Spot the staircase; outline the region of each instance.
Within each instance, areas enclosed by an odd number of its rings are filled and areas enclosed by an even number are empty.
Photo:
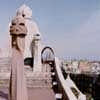
[[[25,73],[27,81],[27,87],[38,88],[43,88],[41,87],[46,88],[51,88],[52,87],[51,82],[51,72],[50,71],[44,72],[45,71],[41,72],[37,73],[39,72],[35,73],[34,73],[31,67],[27,66],[25,66]],[[11,68],[11,58],[0,58],[0,87],[9,87],[10,72]]]
[[[51,76],[51,71],[47,68],[46,67],[44,64],[43,67],[42,72],[36,73],[33,72],[32,68],[28,67],[30,66],[25,66],[25,73],[27,81],[28,92],[29,100],[56,100],[55,97],[55,95],[52,89],[52,83],[51,85],[52,81]],[[11,58],[0,58],[0,100],[8,100],[8,96],[9,90],[8,91],[9,84],[10,74],[11,66],[10,68],[11,62]]]
[[[12,58],[0,58],[0,73],[9,73],[10,71],[11,59]]]

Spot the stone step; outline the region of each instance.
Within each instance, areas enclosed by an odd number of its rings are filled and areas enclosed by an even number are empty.
[[[55,97],[55,95],[52,89],[50,88],[27,88],[28,92],[26,93],[28,93],[28,97],[29,99],[27,100],[56,100]],[[0,88],[0,100],[9,100],[7,99],[9,94],[9,89],[7,88]]]
[[[0,58],[0,73],[3,72],[9,72],[10,71],[11,59],[12,58]]]
[[[41,73],[43,74],[39,73],[37,74],[35,73],[26,73],[27,85],[27,87],[39,88],[44,87],[45,88],[46,86],[46,88],[50,87],[48,88],[52,87],[52,83],[51,85],[52,80],[50,76],[50,73],[43,73],[45,74]],[[9,87],[10,73],[0,73],[0,87]]]
[[[36,72],[35,74],[30,66],[25,66],[25,73],[27,80],[27,86],[30,87],[34,87],[35,88],[40,87],[38,88],[45,87],[51,87],[52,86],[51,83],[52,79],[51,81],[51,74],[50,70],[46,71],[48,70],[43,70],[43,72]],[[10,73],[11,69],[11,58],[0,58],[0,87],[8,87],[9,85],[10,74],[11,72]],[[43,66],[41,67],[45,68],[46,66],[45,67]]]
[[[11,62],[11,58],[0,58],[0,63],[10,63]]]

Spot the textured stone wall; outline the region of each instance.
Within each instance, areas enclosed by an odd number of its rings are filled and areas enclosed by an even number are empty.
[[[39,88],[43,87],[46,88],[51,88],[52,84],[51,86],[51,74],[49,66],[47,66],[49,70],[46,70],[46,64],[44,68],[43,66],[42,72],[37,73],[39,72],[33,72],[32,68],[28,66],[25,66],[25,73],[27,81],[27,85],[28,87]],[[11,58],[0,58],[0,87],[9,87],[10,72],[11,66],[10,68],[11,62]]]

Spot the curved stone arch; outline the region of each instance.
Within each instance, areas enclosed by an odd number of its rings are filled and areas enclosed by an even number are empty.
[[[41,53],[41,62],[44,63],[54,62],[55,58],[55,56],[54,51],[51,47],[48,46],[44,47]],[[48,52],[52,54],[52,58],[51,59],[47,59],[44,61],[43,55],[47,49],[50,51]]]

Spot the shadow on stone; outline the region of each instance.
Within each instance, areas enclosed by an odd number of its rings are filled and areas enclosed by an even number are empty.
[[[4,93],[5,92],[0,91],[0,97],[5,98],[7,100],[8,100],[8,94]]]

